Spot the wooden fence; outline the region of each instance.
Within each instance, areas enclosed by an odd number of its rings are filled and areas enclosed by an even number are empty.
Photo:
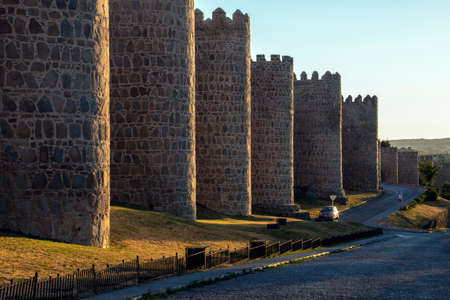
[[[190,260],[195,259],[197,263],[199,254],[205,262],[198,268],[208,269],[225,264],[231,264],[250,259],[253,253],[258,254],[257,258],[283,254],[292,251],[311,249],[349,241],[384,234],[381,228],[376,229],[322,239],[315,239],[279,242],[270,244],[266,242],[254,247],[249,246],[232,250],[228,249],[212,252],[206,249],[191,256],[180,257],[177,256],[155,260],[142,260],[138,257],[131,261],[112,266],[107,265],[104,269],[98,269],[95,265],[83,270],[78,270],[70,275],[45,278],[39,278],[38,273],[32,278],[27,280],[13,281],[5,286],[0,286],[0,300],[43,300],[76,299],[136,285],[143,282],[148,282],[163,277],[186,273]]]

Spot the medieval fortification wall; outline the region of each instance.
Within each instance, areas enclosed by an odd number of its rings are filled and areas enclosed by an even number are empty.
[[[398,153],[398,149],[391,147],[381,147],[381,182],[387,184],[398,184],[399,173],[398,172],[399,168]]]
[[[345,101],[343,105],[343,128],[342,132],[343,162],[343,183],[345,191],[377,191],[379,187],[378,168],[378,100],[376,96],[371,97],[367,95],[363,100],[361,96],[357,96],[354,101],[350,95]]]
[[[408,185],[415,186],[419,186],[419,152],[411,151],[398,151],[398,184]]]
[[[441,188],[445,182],[449,182],[450,184],[450,155],[448,154],[441,154],[437,155],[433,155],[431,158],[434,164],[434,165],[438,165],[442,167],[436,179],[435,183],[438,188]]]
[[[418,152],[410,151],[398,151],[398,184],[405,185],[415,186],[419,186],[419,169],[418,171],[419,154]]]
[[[107,0],[73,1],[33,1],[17,0],[13,1],[3,1],[0,10],[0,200],[0,228],[6,229],[44,238],[104,247],[109,243],[110,156],[109,95],[109,45],[108,30],[109,6]]]
[[[171,213],[192,219],[196,217],[195,118],[195,92],[194,5],[193,0],[174,0],[170,1],[150,0],[129,1],[125,0],[111,0],[111,125],[111,187],[112,201]]]
[[[257,62],[252,62],[252,110],[251,115],[252,121],[251,125],[252,133],[251,137],[252,155],[252,202],[254,210],[263,210],[269,212],[279,210],[281,206],[293,204],[293,107],[294,103],[293,84],[294,80],[293,61],[292,57],[284,56],[281,60],[279,55],[272,55],[271,60],[267,62],[264,55],[257,55]]]
[[[309,80],[304,72],[294,87],[293,58],[274,56],[268,62],[260,55],[251,70],[249,17],[238,10],[229,19],[221,8],[214,11],[211,19],[205,20],[202,11],[194,11],[194,0],[41,0],[3,0],[0,10],[0,228],[45,238],[103,247],[109,244],[110,201],[174,214],[191,219],[196,219],[196,201],[212,210],[231,215],[247,215],[251,213],[253,192],[255,206],[287,207],[286,213],[298,210],[293,203],[293,176],[297,187],[312,187],[321,198],[333,194],[343,198],[342,151],[342,108],[340,75],[327,72],[320,80],[316,71]],[[360,188],[373,186],[372,156],[372,140],[377,138],[372,103],[350,103],[348,112],[349,140],[365,134],[364,144],[355,148],[347,144],[358,159],[358,168],[370,177]],[[251,84],[254,88],[254,103],[251,107]],[[405,159],[411,167],[412,156]]]
[[[341,88],[341,79],[339,74],[332,74],[328,72],[319,79],[318,73],[314,72],[309,80],[305,72],[301,74],[301,80],[295,81],[294,152],[294,183],[296,188],[313,187],[318,197],[327,197],[331,194],[344,198],[342,167],[342,111]]]
[[[239,11],[234,12],[232,19],[226,17],[225,12],[221,9],[217,9],[213,14],[212,19],[204,20],[204,15],[200,10],[196,10],[196,75],[197,81],[196,92],[197,186],[197,201],[210,209],[231,215],[249,215],[251,211],[251,121],[250,116],[251,104],[250,29],[249,15],[244,15]]]

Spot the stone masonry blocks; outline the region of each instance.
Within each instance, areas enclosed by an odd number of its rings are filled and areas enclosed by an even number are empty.
[[[402,185],[419,186],[419,169],[418,171],[419,163],[419,153],[412,151],[398,151],[398,183]]]
[[[318,72],[314,72],[309,80],[306,73],[301,73],[301,80],[295,81],[295,92],[294,141],[294,183],[296,188],[311,188],[318,197],[326,198],[332,193],[338,197],[344,197],[342,167],[342,111],[341,88],[341,79],[339,74],[332,74],[328,72],[319,80]]]
[[[279,55],[272,55],[271,61],[266,61],[264,55],[257,55],[257,62],[252,62],[252,110],[251,115],[252,121],[251,125],[252,131],[252,205],[254,209],[270,212],[276,211],[281,206],[293,204],[294,197],[293,192],[293,110],[294,101],[293,86],[294,81],[293,64],[293,59],[286,56],[281,60]]]
[[[196,219],[195,116],[195,84],[194,5],[193,0],[110,0],[111,6],[111,122],[112,126],[111,159],[111,185],[112,201],[165,212],[192,219]]]
[[[342,132],[343,156],[343,183],[345,191],[378,191],[379,187],[378,166],[378,100],[376,96],[366,96],[363,101],[361,96],[356,97],[354,102],[350,95],[343,104],[343,128]]]
[[[399,183],[399,174],[398,172],[399,168],[398,153],[398,149],[393,147],[381,147],[381,176],[382,174],[381,181],[382,183],[395,185]]]
[[[251,211],[251,77],[250,40],[250,24],[248,15],[244,15],[239,11],[234,12],[232,19],[228,18],[222,9],[218,9],[213,12],[212,19],[204,20],[203,12],[196,10],[196,71],[197,80],[196,97],[197,169],[197,197],[198,203],[207,207],[212,210],[231,215],[249,215]]]
[[[109,96],[109,6],[107,0],[55,1],[0,0],[0,13],[0,228],[48,239],[105,247],[109,244],[110,157]]]

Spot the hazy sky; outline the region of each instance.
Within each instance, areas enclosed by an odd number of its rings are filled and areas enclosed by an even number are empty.
[[[230,17],[237,8],[251,17],[251,42],[253,59],[258,54],[276,54],[293,56],[297,75],[306,70],[309,76],[315,69],[321,75],[328,70],[341,73],[343,95],[377,95],[379,99],[379,119],[380,137],[387,139],[412,138],[439,138],[450,137],[450,0],[277,0],[196,0],[196,6],[205,13],[205,18],[211,17],[212,11],[218,7],[222,7]]]

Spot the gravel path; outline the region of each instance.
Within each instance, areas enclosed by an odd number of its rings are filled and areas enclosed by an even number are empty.
[[[268,270],[212,285],[173,295],[170,299],[446,299],[450,299],[450,233],[417,233],[387,232],[394,238],[347,252],[337,254],[311,261],[282,268]]]

